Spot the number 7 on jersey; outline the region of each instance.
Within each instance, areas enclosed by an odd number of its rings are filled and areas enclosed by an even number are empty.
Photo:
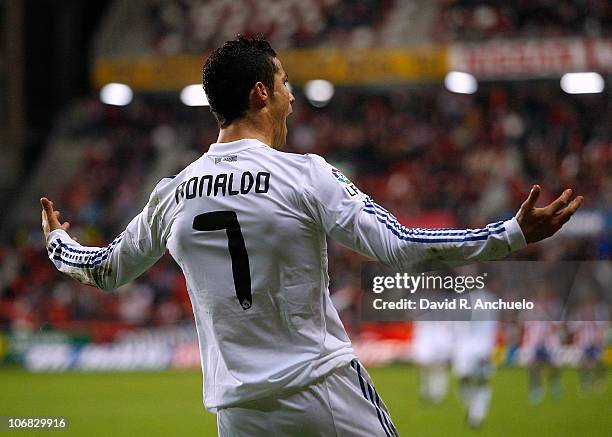
[[[197,215],[193,221],[193,229],[199,231],[212,231],[225,229],[228,241],[228,245],[232,266],[233,278],[237,297],[240,304],[244,310],[249,309],[252,305],[251,282],[249,260],[242,232],[236,213],[233,211],[215,211]]]

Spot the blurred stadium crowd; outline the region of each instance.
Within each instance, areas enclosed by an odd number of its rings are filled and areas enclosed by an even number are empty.
[[[266,34],[276,48],[295,47],[317,47],[328,44],[343,45],[363,44],[360,40],[380,44],[382,29],[388,29],[386,23],[389,18],[389,12],[393,7],[393,0],[368,0],[355,3],[348,0],[292,0],[283,2],[242,0],[238,1],[201,2],[174,0],[151,4],[149,10],[153,32],[153,50],[163,53],[198,52],[221,44],[235,35],[234,28],[239,27],[244,35]]]
[[[561,1],[539,0],[500,1],[464,0],[449,0],[443,2],[444,6],[440,9],[433,27],[432,37],[439,40],[479,40],[491,38],[542,37],[577,36],[609,36],[612,28],[612,7],[607,0]]]
[[[143,2],[145,14],[139,9],[140,22],[146,22],[141,50],[165,54],[193,52],[197,53],[219,45],[239,32],[245,35],[265,34],[276,49],[315,47],[362,47],[399,46],[416,36],[421,42],[424,37],[439,41],[469,41],[498,38],[578,36],[609,36],[612,28],[612,7],[606,0],[556,1],[544,0],[496,1],[470,0],[365,0],[357,2],[346,0],[288,0],[280,2],[267,0],[227,0],[215,1],[193,0],[163,0]]]
[[[295,92],[297,100],[290,121],[287,151],[320,154],[343,171],[361,189],[397,215],[403,225],[433,227],[474,227],[513,216],[534,182],[544,186],[543,203],[551,200],[568,185],[586,197],[585,211],[612,211],[612,111],[609,92],[581,97],[563,94],[556,80],[484,83],[475,95],[460,95],[444,90],[440,85],[340,88],[326,108],[311,107],[298,88]],[[68,143],[78,144],[82,152],[77,171],[69,175],[55,175],[62,185],[54,199],[63,219],[71,221],[81,244],[103,246],[112,240],[141,208],[147,195],[160,177],[172,174],[201,155],[216,138],[217,126],[206,108],[187,108],[170,96],[138,96],[131,105],[123,108],[105,106],[94,98],[75,103],[58,121],[49,149],[62,148]],[[167,325],[192,319],[191,308],[181,273],[169,256],[119,293],[105,294],[59,275],[45,254],[37,215],[4,231],[11,237],[0,246],[0,328],[33,331],[41,328],[86,332],[98,341],[112,340],[122,330],[145,326]],[[403,30],[390,24],[398,9],[423,11],[429,2],[375,1],[316,0],[288,2],[231,1],[209,2],[172,0],[149,2],[147,30],[154,36],[150,50],[162,53],[200,52],[238,34],[265,33],[279,47],[305,47],[394,44]],[[609,32],[612,6],[605,1],[554,2],[535,0],[517,2],[511,14],[505,2],[443,1],[431,16],[431,37],[435,40],[480,39],[494,36],[515,37],[564,34],[599,35]],[[569,231],[548,244],[540,244],[516,254],[517,259],[544,260],[611,260],[612,234]],[[362,257],[330,242],[330,270],[333,296],[352,334],[360,332],[358,308]],[[218,27],[224,16],[236,21],[230,26]]]

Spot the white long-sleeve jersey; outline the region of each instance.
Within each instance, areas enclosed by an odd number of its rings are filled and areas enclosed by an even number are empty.
[[[103,248],[81,246],[60,229],[50,232],[47,241],[48,252],[57,269],[84,283],[106,290],[112,290],[137,277],[158,260],[168,249],[184,273],[193,308],[199,340],[204,387],[204,404],[211,411],[292,388],[305,386],[355,357],[350,341],[329,296],[328,285],[326,234],[346,246],[398,269],[407,269],[435,259],[457,264],[500,258],[527,244],[515,219],[472,230],[409,229],[400,225],[392,215],[359,190],[344,176],[319,156],[284,153],[273,149],[257,140],[246,139],[233,142],[212,144],[210,150],[174,177],[160,180],[143,210],[112,243]]]

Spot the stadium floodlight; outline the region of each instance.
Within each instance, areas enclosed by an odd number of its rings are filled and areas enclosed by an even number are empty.
[[[451,71],[445,76],[444,83],[446,88],[450,91],[455,93],[468,94],[472,94],[476,92],[478,88],[478,84],[476,78],[472,75],[468,73],[455,71]]]
[[[601,93],[604,89],[604,80],[601,75],[595,72],[582,72],[580,73],[568,73],[563,75],[560,82],[560,85],[563,91],[569,94],[578,94]]]
[[[127,85],[119,83],[109,83],[102,87],[100,91],[100,100],[104,103],[109,105],[120,106],[125,106],[129,104],[132,100],[133,96],[133,92],[131,88]]]
[[[180,94],[180,98],[183,103],[188,106],[208,106],[209,102],[201,84],[192,84],[184,87]]]
[[[334,95],[334,87],[332,83],[326,80],[311,80],[306,83],[304,87],[304,92],[306,97],[312,106],[319,108],[326,106]]]

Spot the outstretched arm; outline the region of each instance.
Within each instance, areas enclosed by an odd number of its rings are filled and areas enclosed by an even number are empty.
[[[45,197],[40,199],[42,210],[42,227],[49,257],[59,271],[67,274],[80,282],[106,290],[112,290],[136,278],[157,261],[165,251],[165,242],[162,234],[160,214],[157,207],[159,202],[154,191],[143,211],[130,222],[125,231],[105,247],[88,247],[80,245],[74,237],[70,237],[67,232],[70,227],[70,222],[60,223],[60,212],[54,209],[53,202]]]
[[[508,220],[490,224],[480,229],[448,229],[408,228],[401,225],[393,215],[357,189],[349,180],[319,157],[313,155],[310,170],[305,184],[304,203],[314,220],[324,228],[327,234],[342,244],[397,269],[408,269],[425,270],[503,258],[512,252],[523,248],[529,243],[535,242],[554,234],[580,206],[583,199],[579,196],[568,204],[572,190],[567,190],[556,200],[544,208],[534,208],[540,191],[539,186],[535,186],[515,217]]]

